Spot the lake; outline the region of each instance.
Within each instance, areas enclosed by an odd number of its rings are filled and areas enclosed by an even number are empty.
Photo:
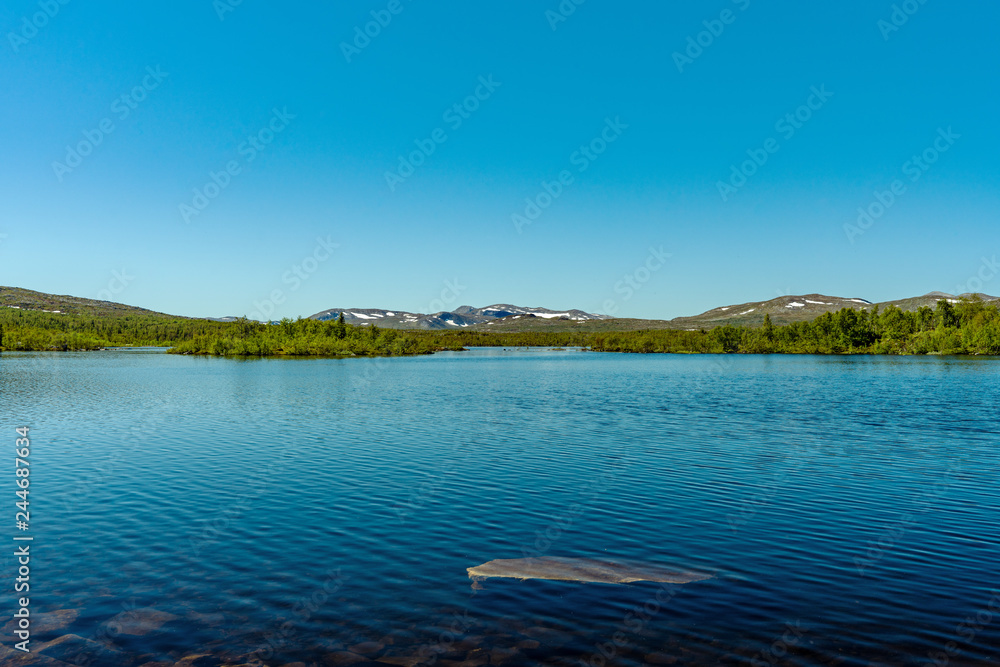
[[[1000,661],[1000,367],[997,359],[941,357],[639,355],[494,348],[410,358],[239,360],[174,356],[158,352],[10,353],[0,356],[2,431],[12,463],[16,426],[30,426],[31,650],[73,664],[195,666],[246,663],[348,665],[597,665],[730,664],[779,665],[964,665]],[[616,559],[712,573],[707,580],[674,586],[647,582],[621,585],[506,579],[471,582],[465,569],[495,559],[530,556]],[[14,547],[1,557],[7,577],[1,607],[8,620],[16,608]],[[8,541],[14,537],[15,473],[8,469]],[[10,657],[13,624],[2,639]]]

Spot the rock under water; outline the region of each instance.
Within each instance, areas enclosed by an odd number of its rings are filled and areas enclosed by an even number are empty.
[[[477,581],[482,579],[496,577],[516,578],[522,580],[531,579],[620,584],[642,581],[682,584],[712,578],[711,574],[699,572],[674,570],[656,565],[584,558],[556,557],[536,557],[513,559],[497,559],[467,569],[470,578]]]

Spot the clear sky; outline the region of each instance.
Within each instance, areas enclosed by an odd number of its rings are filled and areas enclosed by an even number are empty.
[[[116,301],[177,314],[304,316],[332,307],[377,307],[417,311],[501,302],[659,318],[698,313],[718,305],[813,292],[883,301],[964,286],[1000,294],[1000,269],[983,269],[1000,251],[998,87],[1000,5],[993,2],[926,0],[809,3],[717,0],[709,2],[475,2],[408,0],[324,3],[209,0],[138,3],[72,0],[7,0],[0,9],[0,284]]]

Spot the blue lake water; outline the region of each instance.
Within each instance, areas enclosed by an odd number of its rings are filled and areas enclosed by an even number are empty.
[[[323,664],[559,665],[726,664],[827,665],[988,664],[1000,657],[1000,360],[984,358],[634,355],[566,351],[486,349],[399,359],[229,360],[137,352],[3,354],[0,358],[1,437],[12,460],[16,426],[31,426],[32,650],[67,663],[103,665]],[[713,578],[676,587],[653,583],[618,585],[490,578],[474,589],[465,569],[495,559],[535,555],[628,560],[710,572]],[[0,596],[4,617],[15,609],[13,547],[0,556],[8,582]],[[7,476],[9,544],[14,544],[14,474]],[[1,642],[14,644],[9,624]]]

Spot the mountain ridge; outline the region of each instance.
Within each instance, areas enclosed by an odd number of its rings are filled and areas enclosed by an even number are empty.
[[[467,328],[507,318],[538,318],[580,322],[584,321],[613,319],[606,315],[594,314],[575,309],[557,311],[541,307],[525,307],[508,304],[494,304],[479,308],[467,305],[460,306],[453,311],[440,311],[428,314],[375,308],[331,308],[310,316],[310,318],[322,321],[338,318],[342,312],[346,323],[358,325],[374,324],[386,328],[439,330]]]
[[[335,318],[344,311],[346,322],[359,325],[374,324],[389,328],[438,329],[466,329],[486,331],[515,331],[519,330],[574,331],[657,329],[669,328],[694,330],[726,325],[759,326],[768,314],[774,326],[812,320],[827,312],[835,312],[843,308],[869,310],[877,306],[882,309],[893,305],[909,312],[925,306],[932,308],[943,299],[955,304],[962,299],[976,296],[989,303],[1000,298],[980,293],[956,295],[936,291],[920,296],[880,302],[873,302],[857,297],[838,297],[814,293],[802,295],[783,295],[769,300],[748,302],[713,308],[698,315],[677,317],[669,320],[618,318],[576,310],[557,311],[541,308],[529,308],[500,304],[480,308],[461,306],[452,311],[425,314],[369,308],[334,308],[315,314],[311,318],[323,320]]]
[[[816,293],[803,295],[782,295],[772,299],[715,307],[700,314],[664,320],[620,318],[573,309],[557,310],[500,303],[478,308],[466,304],[452,310],[427,314],[375,308],[331,308],[312,315],[309,319],[325,320],[334,319],[344,312],[346,322],[358,325],[375,324],[382,328],[440,330],[461,330],[505,332],[526,331],[626,331],[644,329],[708,329],[722,325],[759,326],[768,314],[774,326],[812,320],[827,312],[834,312],[846,307],[867,310],[878,306],[881,310],[892,305],[911,312],[925,306],[933,308],[941,298],[956,303],[963,298],[977,297],[986,302],[998,302],[1000,298],[981,293],[956,295],[935,291],[919,296],[874,303],[858,297],[835,297]],[[0,307],[60,314],[80,314],[98,317],[156,316],[165,318],[194,319],[229,322],[239,319],[233,316],[214,318],[191,318],[113,302],[63,295],[54,295],[21,288],[0,286]]]
[[[835,312],[843,308],[852,308],[860,310],[870,310],[878,306],[880,310],[893,306],[905,311],[915,311],[922,307],[935,308],[939,300],[957,303],[964,298],[978,297],[986,302],[996,301],[1000,298],[980,293],[956,295],[934,291],[921,296],[893,300],[874,303],[857,297],[836,297],[819,294],[795,295],[783,295],[769,300],[743,303],[714,308],[694,316],[677,317],[670,321],[674,328],[689,329],[709,328],[725,325],[759,326],[768,314],[774,325],[782,325],[800,321],[809,321],[827,312]]]

